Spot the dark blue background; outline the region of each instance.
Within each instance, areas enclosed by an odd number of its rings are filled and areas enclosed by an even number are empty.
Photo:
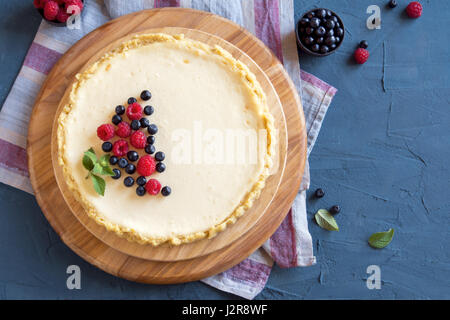
[[[343,208],[337,218],[341,232],[330,232],[320,229],[314,222],[309,223],[318,263],[314,267],[290,269],[274,268],[266,288],[257,299],[381,298],[394,299],[450,298],[450,251],[449,247],[450,175],[448,170],[450,155],[449,29],[445,27],[449,18],[450,2],[446,0],[423,1],[424,15],[416,20],[406,18],[402,10],[409,1],[399,0],[399,6],[393,10],[385,8],[386,0],[296,0],[296,20],[314,4],[337,11],[345,23],[347,37],[338,52],[325,58],[313,58],[301,54],[301,67],[335,86],[339,90],[329,110],[310,160],[312,184],[310,194],[317,187],[324,188],[326,195],[322,200],[308,200],[308,216],[310,222],[316,209],[338,204]],[[137,284],[111,276],[85,262],[64,245],[48,224],[33,196],[0,183],[0,298],[52,298],[175,299],[236,298],[198,282],[178,285],[162,286]],[[40,17],[33,8],[31,0],[10,1],[2,0],[0,14],[0,104],[4,102],[40,22]],[[371,233],[392,228],[396,230],[394,241],[384,250],[371,249],[366,242]],[[69,291],[66,287],[66,267],[71,264],[80,265],[82,272],[82,289]],[[365,25],[367,7],[377,3],[382,9],[382,26],[380,30],[368,30]],[[367,266],[372,264],[381,266],[382,290],[368,290],[365,283]],[[364,38],[369,42],[370,60],[362,66],[355,65],[350,58],[357,43]]]

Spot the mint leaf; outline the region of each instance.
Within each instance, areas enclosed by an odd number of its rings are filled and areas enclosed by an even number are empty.
[[[94,164],[98,162],[97,157],[94,150],[92,149],[94,148],[90,148],[89,150],[84,153],[84,156],[89,158],[92,162]],[[90,168],[89,170],[91,170]]]
[[[103,167],[100,163],[96,163],[94,166],[93,170],[92,168],[92,173],[99,175],[103,175],[114,176],[115,174],[109,166],[107,166]]]
[[[106,184],[104,179],[96,175],[91,173],[90,176],[93,182],[94,188],[96,192],[102,196],[104,196],[105,188],[106,188]]]
[[[84,155],[82,161],[82,163],[85,169],[88,169],[86,170],[91,171],[94,167],[94,163],[90,157],[86,155]]]
[[[333,216],[325,209],[319,209],[315,215],[315,219],[318,225],[323,228],[330,231],[339,231],[339,228]]]
[[[106,154],[102,156],[99,161],[102,167],[106,167],[109,166],[110,155],[108,154]]]
[[[375,233],[371,235],[368,241],[370,245],[374,248],[380,249],[385,247],[392,241],[394,233],[394,229],[390,228],[388,231]]]
[[[104,167],[103,166],[102,175],[115,176],[115,174],[112,169],[108,166]]]

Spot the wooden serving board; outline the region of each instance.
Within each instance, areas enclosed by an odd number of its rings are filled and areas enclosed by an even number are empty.
[[[223,271],[242,261],[260,246],[278,227],[286,215],[300,185],[306,158],[306,139],[305,124],[299,97],[293,84],[280,63],[272,53],[263,43],[248,32],[230,21],[209,13],[188,9],[163,8],[137,12],[111,21],[90,33],[74,45],[56,64],[47,78],[37,98],[30,122],[27,148],[31,182],[38,202],[51,225],[69,247],[86,260],[107,272],[130,280],[148,283],[177,283],[197,280]],[[67,87],[73,80],[74,75],[100,51],[124,37],[150,29],[174,27],[194,29],[212,34],[227,41],[247,54],[267,76],[278,95],[284,112],[287,131],[286,167],[280,174],[280,183],[265,211],[247,232],[243,233],[228,245],[186,260],[172,261],[156,261],[135,257],[118,250],[95,236],[76,218],[67,204],[57,183],[52,164],[51,137],[53,120]]]
[[[130,34],[111,43],[100,50],[85,63],[80,72],[88,68],[104,54],[111,51],[125,41],[140,33],[150,33],[183,34],[188,38],[200,41],[212,46],[219,45],[232,54],[236,58],[245,63],[256,76],[266,94],[269,107],[271,112],[274,117],[277,134],[276,154],[274,158],[275,163],[271,177],[267,181],[259,199],[254,204],[238,221],[212,239],[206,239],[179,246],[174,246],[167,244],[156,247],[149,245],[142,245],[135,242],[130,242],[112,232],[108,232],[104,227],[97,224],[93,219],[89,218],[68,188],[63,177],[62,168],[58,163],[57,130],[59,114],[67,103],[72,87],[72,82],[68,85],[54,118],[52,134],[52,160],[57,182],[67,204],[79,221],[94,235],[108,245],[126,254],[139,258],[158,261],[176,261],[190,259],[205,255],[220,249],[230,244],[246,232],[265,214],[267,209],[278,189],[285,166],[287,147],[287,132],[285,119],[281,103],[274,87],[268,78],[255,62],[242,51],[230,43],[218,37],[205,32],[193,29],[169,27],[150,29],[137,33]]]

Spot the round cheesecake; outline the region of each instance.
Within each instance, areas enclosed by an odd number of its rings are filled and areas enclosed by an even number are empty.
[[[68,101],[64,101],[57,128],[59,166],[62,166],[66,183],[89,216],[109,230],[129,240],[145,244],[159,245],[167,242],[176,245],[212,237],[233,223],[251,207],[263,188],[272,164],[274,137],[273,118],[268,109],[264,92],[253,73],[243,64],[222,48],[187,39],[182,35],[147,34],[138,35],[109,52],[76,76]],[[139,172],[128,174],[125,169],[111,163],[110,168],[120,170],[121,178],[117,179],[104,175],[105,187],[103,196],[96,191],[83,163],[84,152],[92,148],[99,159],[104,155],[113,156],[115,151],[105,152],[102,148],[103,142],[97,134],[97,127],[110,123],[117,131],[117,126],[111,122],[117,105],[129,106],[129,97],[134,97],[143,108],[150,104],[155,112],[141,115],[159,129],[155,134],[144,127],[138,130],[147,136],[154,135],[155,154],[133,146],[129,138],[112,137],[108,140],[113,144],[120,139],[128,142],[130,150],[136,151],[141,158],[134,163],[122,156],[139,168],[139,160],[149,156],[158,164],[156,152],[161,151],[165,154],[163,173],[156,171],[145,178],[157,180],[161,185],[170,187],[171,193],[164,192],[137,194],[137,183],[127,187],[125,178],[130,176],[134,182],[140,176]],[[151,98],[139,96],[145,90],[151,91]],[[125,113],[120,116],[123,122],[132,123]]]

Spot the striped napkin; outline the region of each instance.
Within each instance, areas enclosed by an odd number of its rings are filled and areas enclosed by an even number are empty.
[[[44,80],[54,64],[66,50],[84,35],[113,18],[139,10],[165,6],[186,7],[208,11],[225,17],[241,25],[261,39],[277,56],[284,65],[301,95],[306,121],[308,144],[308,155],[312,150],[326,112],[336,92],[336,89],[310,74],[300,70],[294,30],[295,26],[293,0],[127,0],[87,0],[80,30],[54,27],[43,21],[27,54],[24,63],[14,84],[0,112],[0,181],[32,194],[27,165],[26,142],[28,122],[35,99]],[[243,262],[220,274],[201,280],[221,290],[229,292],[248,299],[254,298],[265,286],[274,262],[284,268],[300,266],[309,266],[315,263],[312,246],[312,240],[308,230],[306,208],[306,191],[309,186],[309,167],[307,162],[301,187],[293,205],[286,218],[278,229],[266,243]]]

